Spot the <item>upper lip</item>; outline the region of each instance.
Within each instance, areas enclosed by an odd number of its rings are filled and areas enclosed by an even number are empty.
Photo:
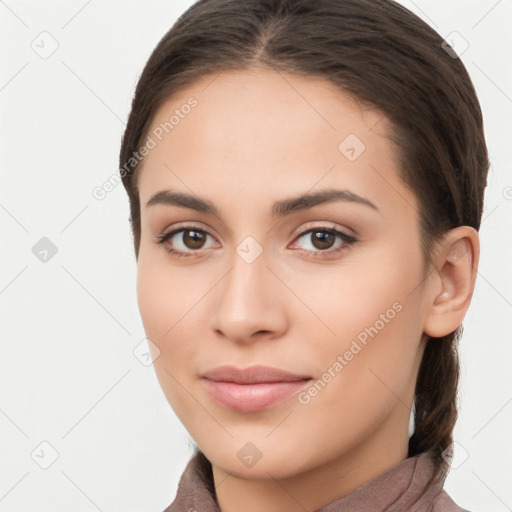
[[[311,378],[311,376],[295,374],[281,369],[258,365],[243,369],[239,369],[233,366],[227,365],[214,368],[205,372],[200,376],[212,381],[230,382],[240,384],[249,384],[279,382],[290,382],[294,381],[307,380]]]

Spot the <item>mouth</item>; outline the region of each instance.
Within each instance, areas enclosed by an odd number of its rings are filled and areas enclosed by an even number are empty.
[[[255,366],[245,369],[240,369],[230,366],[222,366],[209,371],[201,375],[207,391],[213,399],[229,409],[245,412],[254,412],[266,409],[297,393],[314,379],[309,376],[296,374],[276,368],[260,366]]]

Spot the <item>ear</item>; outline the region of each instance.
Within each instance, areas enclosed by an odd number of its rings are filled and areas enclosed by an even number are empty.
[[[429,277],[428,307],[424,325],[424,333],[432,337],[441,337],[449,334],[457,329],[461,325],[469,306],[473,293],[476,278],[480,252],[480,246],[478,233],[474,228],[467,226],[460,226],[449,231],[443,238],[434,257],[434,270]]]

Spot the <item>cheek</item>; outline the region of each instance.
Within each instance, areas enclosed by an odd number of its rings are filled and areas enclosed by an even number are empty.
[[[192,316],[187,312],[191,309],[190,300],[190,294],[179,279],[179,271],[165,270],[155,262],[150,262],[141,251],[139,258],[137,273],[137,295],[138,305],[146,336],[153,343],[149,343],[155,373],[168,402],[182,422],[186,423],[190,410],[194,410],[194,403],[183,387],[189,377],[184,361],[192,361],[195,357],[194,353],[195,347],[190,333],[194,332],[193,327]]]
[[[156,262],[151,260],[141,250],[137,268],[137,298],[139,311],[146,335],[159,349],[159,357],[154,361],[155,369],[163,363],[168,364],[167,359],[172,348],[173,356],[180,356],[176,351],[184,348],[186,344],[177,344],[172,341],[180,337],[178,333],[183,329],[187,322],[187,312],[190,295],[182,285],[179,272],[164,268]]]
[[[151,332],[156,340],[162,341],[169,331],[185,313],[183,309],[184,303],[188,301],[190,293],[187,289],[180,269],[174,268],[165,264],[165,256],[162,256],[163,249],[156,250],[146,246],[144,239],[141,245],[137,266],[137,298],[139,309],[146,332]]]
[[[308,428],[314,428],[315,418],[324,418],[324,437],[355,444],[368,437],[392,415],[405,422],[409,415],[409,408],[414,387],[415,365],[420,335],[417,331],[414,310],[396,303],[388,309],[388,301],[376,299],[361,310],[355,306],[339,313],[337,322],[334,326],[337,336],[323,337],[323,341],[310,354],[309,360],[314,367],[316,380],[300,397],[300,406],[295,417],[297,424],[304,424]],[[316,448],[320,453],[325,447],[325,443],[318,438]],[[379,317],[380,313],[384,314],[384,320]]]
[[[147,336],[154,341],[158,345],[162,336],[169,327],[171,319],[168,315],[168,311],[172,311],[172,306],[168,302],[172,295],[166,287],[161,273],[156,265],[152,265],[141,250],[139,257],[137,269],[137,296],[138,306]]]
[[[187,270],[166,265],[141,251],[139,258],[137,270],[137,298],[140,314],[146,335],[159,349],[159,356],[154,362],[155,369],[160,372],[164,367],[173,373],[183,371],[183,361],[190,359],[198,348],[197,343],[198,324],[197,317],[197,307],[203,298],[207,290],[207,286],[200,286],[196,283],[201,281],[197,275],[191,274],[191,269]]]
[[[366,264],[345,265],[334,268],[313,267],[301,269],[293,275],[289,274],[285,279],[300,301],[293,301],[297,308],[294,313],[297,319],[304,317],[304,329],[321,333],[323,338],[336,338],[344,341],[356,337],[361,333],[364,342],[364,329],[375,325],[378,331],[389,330],[390,325],[400,323],[405,315],[400,310],[414,308],[414,299],[410,293],[414,287],[411,283],[418,282],[419,276],[415,268],[408,269],[405,264],[378,261]],[[318,336],[312,336],[311,341],[315,340]],[[300,309],[306,314],[299,315]]]
[[[355,401],[349,405],[358,408],[356,397],[366,396],[369,401],[387,396],[393,400],[393,394],[390,390],[403,390],[407,387],[414,364],[422,333],[421,296],[411,292],[420,280],[420,266],[392,256],[388,252],[387,258],[382,257],[371,264],[348,268],[341,268],[334,272],[322,274],[317,272],[312,280],[303,275],[297,294],[321,320],[306,321],[302,327],[310,345],[309,349],[315,364],[316,376],[327,382],[332,374],[337,376],[331,380],[338,382],[331,389],[341,390],[348,401]],[[315,284],[314,293],[310,285]],[[350,396],[344,394],[348,388]]]

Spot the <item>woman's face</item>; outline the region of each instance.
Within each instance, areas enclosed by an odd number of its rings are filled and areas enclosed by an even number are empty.
[[[244,478],[285,478],[322,466],[362,468],[378,459],[407,458],[408,425],[416,378],[424,347],[423,330],[427,305],[420,239],[417,199],[400,179],[392,144],[386,137],[387,121],[377,109],[364,109],[325,80],[287,75],[265,68],[206,77],[162,105],[151,125],[139,186],[141,206],[141,235],[137,282],[138,303],[146,334],[150,340],[157,377],[171,406],[196,443],[217,469]],[[203,374],[226,364],[242,370],[258,365],[279,369],[309,380],[269,384],[211,383]],[[168,196],[162,193],[187,195],[187,202]],[[159,236],[173,232],[163,244],[156,243]],[[170,253],[169,249],[183,251],[185,255]]]

